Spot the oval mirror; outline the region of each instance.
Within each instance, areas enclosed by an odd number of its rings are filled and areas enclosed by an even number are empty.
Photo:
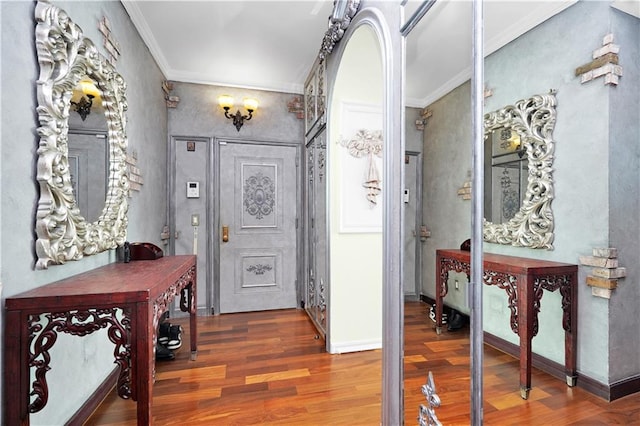
[[[37,269],[45,269],[50,264],[60,264],[114,248],[124,243],[126,235],[129,184],[126,165],[126,152],[125,113],[127,106],[124,80],[109,61],[100,54],[91,40],[83,36],[83,32],[68,16],[65,11],[40,0],[36,7],[36,43],[40,73],[37,83],[38,100],[39,136],[37,175],[40,191],[36,221],[36,239]],[[82,212],[76,195],[82,194],[79,186],[80,160],[70,153],[76,131],[69,132],[70,123],[76,120],[75,114],[83,121],[104,120],[107,138],[104,150],[108,149],[108,156],[103,157],[104,171],[93,169],[87,164],[86,178],[104,179],[104,172],[108,169],[108,183],[104,189],[106,193],[101,207],[88,207]],[[101,105],[102,112],[94,111],[94,102]],[[85,86],[89,83],[94,83],[95,92]],[[74,91],[83,93],[84,103],[78,96]],[[89,210],[98,216],[94,221]]]
[[[552,136],[556,118],[555,103],[555,92],[544,95],[536,95],[484,115],[485,149],[485,220],[483,232],[484,240],[488,242],[533,248],[553,249],[554,227],[553,213],[551,207],[553,191],[552,166],[553,162],[554,144]]]

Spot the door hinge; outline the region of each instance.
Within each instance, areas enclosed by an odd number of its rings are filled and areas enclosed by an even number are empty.
[[[298,229],[299,223],[299,221],[297,217],[295,220],[295,228]]]
[[[295,166],[298,167],[299,167],[299,161],[300,159],[297,155],[295,158]]]

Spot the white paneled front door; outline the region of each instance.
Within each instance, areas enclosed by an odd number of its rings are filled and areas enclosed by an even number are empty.
[[[225,313],[289,308],[296,307],[297,248],[296,244],[297,186],[296,147],[222,141],[219,146],[220,160],[219,198],[220,220],[220,312]]]

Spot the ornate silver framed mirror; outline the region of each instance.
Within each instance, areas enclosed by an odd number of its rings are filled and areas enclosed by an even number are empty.
[[[126,82],[109,61],[100,54],[91,40],[83,36],[81,28],[72,21],[65,11],[45,1],[38,1],[35,11],[36,23],[35,37],[40,72],[37,84],[38,105],[37,110],[40,126],[37,131],[40,138],[38,147],[37,178],[40,190],[36,221],[36,239],[37,269],[46,269],[49,264],[60,264],[111,249],[123,244],[126,238],[129,181],[126,164],[127,137],[125,132],[127,103],[125,94]],[[85,218],[87,213],[80,211],[76,198],[77,176],[72,177],[73,164],[69,162],[69,120],[70,110],[89,114],[86,109],[99,97],[107,123],[108,175],[104,207],[96,221],[88,222]],[[71,99],[79,86],[90,79],[95,85],[96,90],[88,94],[82,107]]]
[[[555,91],[521,100],[513,104],[484,115],[485,151],[485,218],[483,232],[484,241],[501,244],[534,248],[553,249],[554,229],[554,220],[551,204],[554,196],[552,174],[554,143],[552,135],[556,119],[556,107]]]

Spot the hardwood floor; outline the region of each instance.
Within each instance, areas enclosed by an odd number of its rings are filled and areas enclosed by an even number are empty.
[[[225,315],[199,318],[199,348],[197,362],[189,361],[188,341],[184,341],[174,361],[157,362],[153,404],[153,417],[155,425],[245,425],[254,424],[285,425],[377,425],[380,421],[381,350],[329,356],[304,311],[284,310],[255,313]],[[484,424],[492,425],[640,425],[640,395],[631,395],[610,403],[579,388],[568,388],[562,381],[534,369],[530,397],[525,401],[519,397],[518,360],[485,345],[484,374]],[[433,372],[437,392],[443,403],[435,412],[443,425],[466,425],[470,424],[469,381],[469,341],[468,328],[436,335],[425,304],[411,301],[405,307],[405,425],[417,424],[418,407],[425,401],[420,389],[429,371]],[[135,402],[120,399],[112,392],[85,425],[136,425]]]

